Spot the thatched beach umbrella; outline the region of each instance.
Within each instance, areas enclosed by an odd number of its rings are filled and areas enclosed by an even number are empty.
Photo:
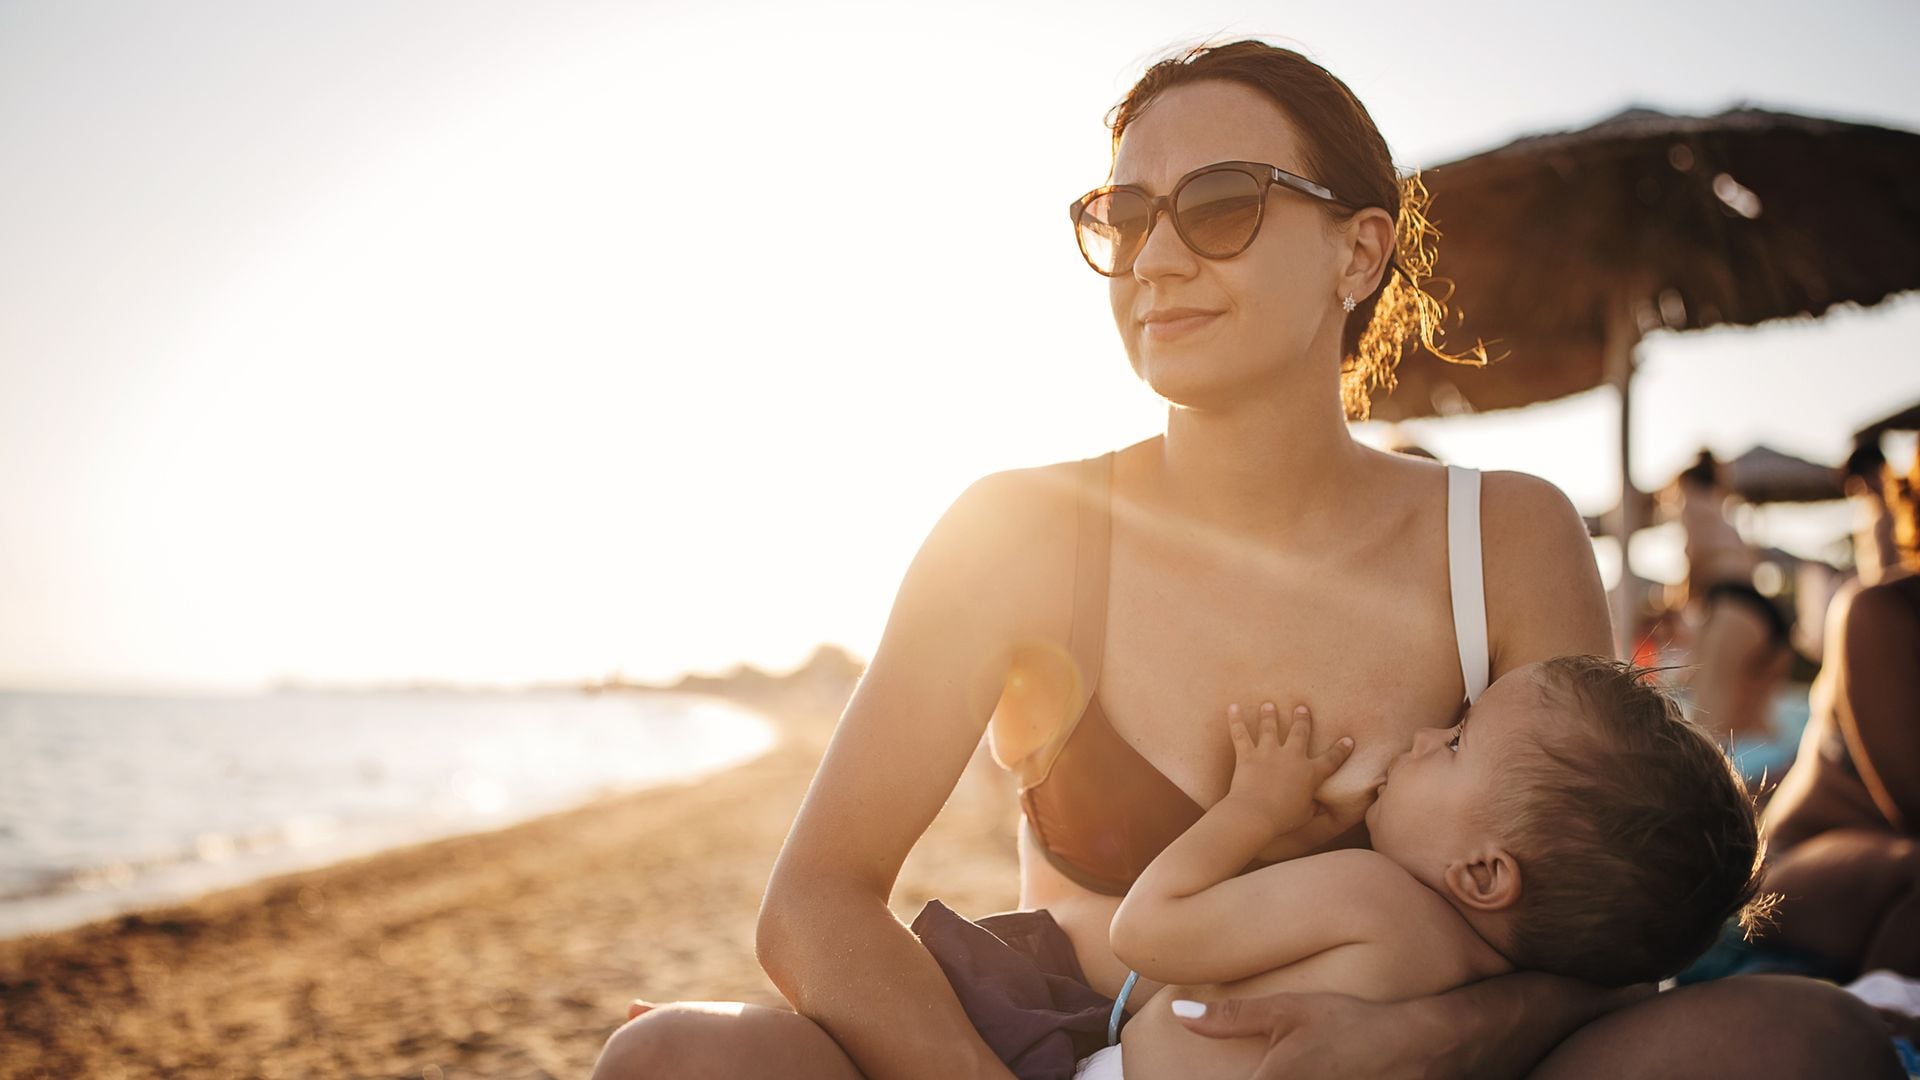
[[[1722,464],[1727,488],[1747,503],[1803,503],[1839,500],[1846,498],[1838,468],[1816,463],[1760,444]]]
[[[1721,476],[1726,490],[1747,504],[1806,503],[1839,500],[1846,497],[1838,468],[1813,462],[1762,444],[1754,446],[1736,457],[1721,463]],[[1591,536],[1608,535],[1608,522],[1619,517],[1618,506],[1605,513],[1584,518]],[[1644,523],[1656,517],[1655,500],[1650,493],[1635,492],[1637,519]]]
[[[1623,540],[1623,579],[1616,601],[1616,628],[1624,636],[1635,578],[1625,564],[1625,539],[1645,520],[1630,493],[1630,383],[1636,346],[1645,333],[1819,315],[1837,303],[1872,304],[1920,283],[1920,134],[1745,108],[1697,119],[1635,108],[1585,130],[1534,136],[1423,173],[1441,238],[1435,274],[1454,283],[1459,325],[1447,328],[1455,344],[1483,338],[1499,360],[1483,369],[1451,364],[1421,353],[1403,360],[1396,390],[1375,400],[1374,416],[1387,420],[1518,407],[1611,383],[1621,394],[1622,512],[1614,530]]]
[[[1867,425],[1854,434],[1854,443],[1858,445],[1871,441],[1877,441],[1884,433],[1892,431],[1920,431],[1920,401],[1915,403]]]

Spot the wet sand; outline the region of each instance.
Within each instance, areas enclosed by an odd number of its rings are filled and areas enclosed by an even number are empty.
[[[815,666],[784,680],[751,675],[693,686],[760,711],[782,732],[782,743],[760,759],[691,783],[633,793],[497,831],[448,839],[247,885],[181,904],[50,934],[0,941],[0,1076],[584,1077],[632,997],[734,1000],[785,1006],[752,957],[754,917],[773,860],[852,684],[850,673]],[[936,894],[968,916],[1011,908],[1016,901],[1015,803],[1008,779],[980,754],[902,872],[892,907],[905,920]]]

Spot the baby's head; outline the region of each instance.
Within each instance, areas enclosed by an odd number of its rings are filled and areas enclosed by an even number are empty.
[[[1673,700],[1628,664],[1596,657],[1564,656],[1513,671],[1492,685],[1454,728],[1422,730],[1411,750],[1395,759],[1368,818],[1373,845],[1448,899],[1517,966],[1613,985],[1656,980],[1678,971],[1710,946],[1728,917],[1746,913],[1755,895],[1759,840],[1753,804],[1724,753],[1703,730],[1684,719]]]

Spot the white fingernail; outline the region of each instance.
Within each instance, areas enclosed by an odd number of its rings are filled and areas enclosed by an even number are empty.
[[[1198,1001],[1183,999],[1176,999],[1171,1004],[1171,1010],[1177,1017],[1185,1019],[1195,1019],[1203,1017],[1208,1007],[1203,1003]]]

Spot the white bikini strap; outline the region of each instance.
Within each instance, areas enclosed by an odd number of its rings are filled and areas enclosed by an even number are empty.
[[[1469,703],[1476,701],[1487,686],[1490,668],[1481,548],[1479,470],[1448,465],[1448,553],[1452,611],[1463,679]]]

